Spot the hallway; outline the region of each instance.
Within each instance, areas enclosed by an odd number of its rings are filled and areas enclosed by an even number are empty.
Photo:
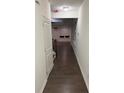
[[[35,20],[36,24],[35,33],[35,85],[35,93],[88,93],[89,89],[89,0],[40,0],[36,0],[35,5],[35,11],[36,9],[35,16],[36,14]],[[54,56],[56,52],[56,43],[54,46],[53,42],[57,40],[57,57],[54,61]],[[66,42],[71,42],[71,45],[70,43]]]
[[[57,52],[58,54],[56,59],[54,63],[54,66],[49,76],[48,81],[45,88],[43,93],[88,93],[85,83],[83,78],[78,64],[74,52],[70,43],[58,43],[57,46]]]

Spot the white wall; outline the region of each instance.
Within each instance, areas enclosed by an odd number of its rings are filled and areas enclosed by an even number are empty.
[[[83,75],[87,88],[89,89],[89,2],[88,0],[84,0],[84,1],[80,8],[78,20],[77,24],[76,33],[75,37],[72,43],[76,55],[78,60],[78,62],[80,66],[81,71]]]
[[[40,4],[41,8],[41,11],[40,11],[42,15],[43,16],[44,16],[49,19],[51,20],[51,13],[50,4],[48,0],[38,0],[42,2]]]
[[[44,43],[44,36],[43,38],[44,32],[43,34],[42,19],[43,17],[41,16],[44,16],[49,19],[50,19],[50,8],[49,4],[47,0],[38,0],[40,4],[39,6],[39,4],[35,4],[35,93],[42,93],[42,92],[47,80],[46,73],[46,64],[45,55],[44,48],[45,50]]]
[[[78,10],[75,10],[71,11],[61,11],[56,13],[52,12],[52,18],[77,18],[78,16]]]

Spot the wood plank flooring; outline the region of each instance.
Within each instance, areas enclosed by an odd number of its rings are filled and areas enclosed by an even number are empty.
[[[48,81],[45,88],[43,93],[88,93],[83,77],[79,68],[79,66],[76,59],[75,55],[70,43],[58,43],[57,46],[57,50],[58,54],[56,60],[55,59],[53,70],[52,70],[48,79]]]

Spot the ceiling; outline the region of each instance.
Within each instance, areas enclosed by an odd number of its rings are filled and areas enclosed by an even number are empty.
[[[49,0],[51,5],[51,10],[52,8],[53,12],[63,11],[61,8],[61,7],[66,6],[67,7],[68,6],[70,8],[69,11],[72,11],[79,8],[83,1],[84,0]]]

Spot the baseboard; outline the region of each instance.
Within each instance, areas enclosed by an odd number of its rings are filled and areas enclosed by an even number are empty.
[[[78,62],[79,68],[80,66],[81,73],[84,79],[86,86],[89,92],[89,86],[87,82],[86,81],[85,77],[83,73],[83,68],[82,70],[81,65],[79,59],[77,55],[77,51],[76,53],[75,48],[73,43],[71,43],[73,49]]]
[[[43,84],[41,88],[40,93],[43,93],[44,90],[47,83],[47,82],[49,75],[47,76],[46,77]],[[51,64],[52,68],[51,66],[51,71],[50,72],[52,71],[54,64]],[[51,73],[49,73],[49,74],[50,74]]]
[[[49,74],[50,74],[53,68],[54,64],[53,62],[51,65],[51,68]],[[48,76],[49,78],[49,75]]]
[[[45,87],[47,82],[47,77],[44,81],[44,82],[41,88],[40,93],[43,93],[43,91]]]
[[[80,69],[85,82],[86,86],[89,92],[89,86],[86,80],[86,78],[83,72],[83,70],[80,63],[78,56],[77,58],[77,53],[76,56]]]

